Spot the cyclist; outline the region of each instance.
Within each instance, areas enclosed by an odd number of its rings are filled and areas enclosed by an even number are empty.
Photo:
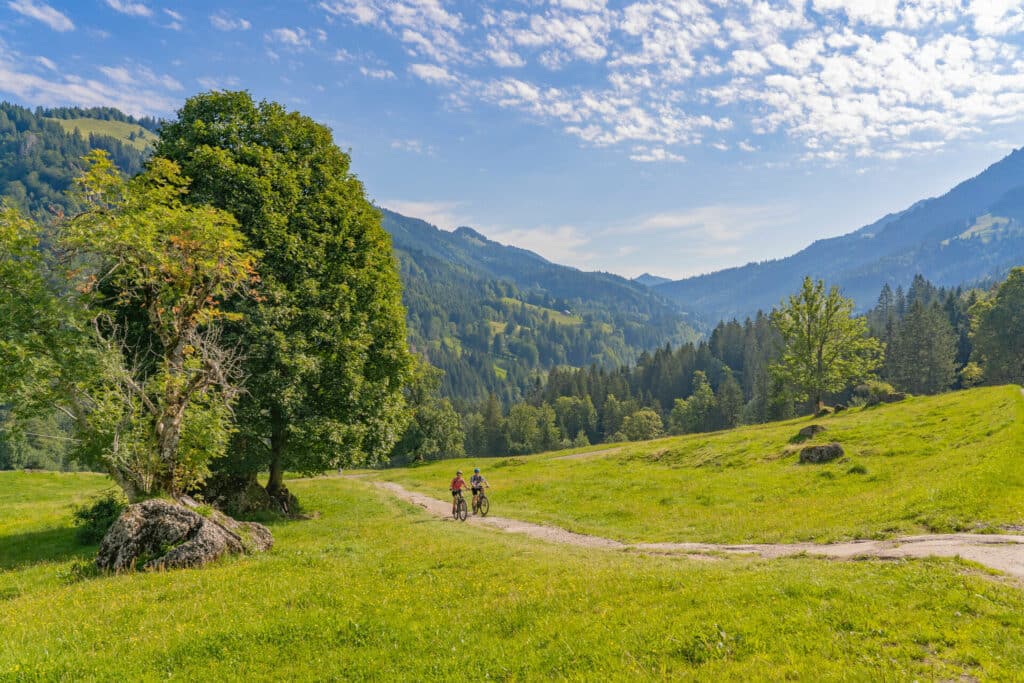
[[[462,491],[467,485],[466,481],[463,478],[461,470],[458,470],[454,479],[450,482],[450,490],[452,494],[452,511],[453,517],[456,513],[458,499]]]
[[[485,478],[480,474],[480,468],[474,468],[474,473],[470,480],[470,484],[473,495],[473,514],[476,515],[479,507],[479,500],[485,486],[489,488],[489,484]]]

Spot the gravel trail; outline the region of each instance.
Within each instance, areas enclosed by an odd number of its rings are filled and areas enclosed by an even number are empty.
[[[1024,578],[1024,535],[938,534],[909,536],[883,540],[862,540],[828,544],[802,543],[770,544],[647,543],[625,543],[612,539],[576,533],[562,528],[495,516],[469,517],[468,523],[495,528],[510,533],[517,533],[549,542],[592,548],[627,550],[656,554],[703,556],[719,554],[753,554],[770,559],[804,554],[846,560],[861,558],[896,559],[938,557],[960,557],[1019,578]],[[376,486],[409,503],[422,507],[434,516],[451,520],[451,503],[409,490],[393,482],[373,482]]]

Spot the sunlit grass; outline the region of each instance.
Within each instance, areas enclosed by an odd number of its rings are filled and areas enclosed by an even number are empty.
[[[720,432],[623,445],[618,452],[579,459],[558,459],[560,453],[509,459],[463,459],[371,474],[443,498],[454,469],[480,465],[491,484],[492,513],[563,526],[575,531],[634,541],[769,542],[885,537],[903,533],[996,530],[1003,524],[1024,524],[1024,400],[1018,387],[997,387],[912,399],[903,403],[851,411],[818,421],[828,428],[814,442],[838,441],[847,452],[844,460],[824,465],[800,465],[792,439],[809,418]],[[610,448],[603,445],[584,450],[600,451]]]
[[[51,560],[45,547],[0,576],[0,680],[308,680],[597,679],[676,678],[710,680],[854,680],[1012,678],[1024,667],[1024,592],[956,561],[840,562],[803,558],[768,561],[739,558],[701,561],[557,546],[473,526],[439,521],[356,480],[293,481],[291,486],[320,518],[274,525],[277,546],[270,554],[224,561],[206,569],[67,580],[70,558]],[[54,485],[74,499],[102,487],[102,479],[80,475],[0,475],[0,503],[39,496],[39,504],[19,507],[16,524],[22,533],[54,528],[63,509]],[[14,514],[0,504],[0,529],[12,529]]]

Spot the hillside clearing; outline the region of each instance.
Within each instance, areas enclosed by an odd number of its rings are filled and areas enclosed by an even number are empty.
[[[68,134],[73,134],[76,128],[86,140],[90,134],[102,135],[112,137],[132,146],[141,151],[145,150],[153,144],[157,138],[155,134],[140,125],[121,121],[86,118],[66,119],[52,118],[47,120],[59,124]]]

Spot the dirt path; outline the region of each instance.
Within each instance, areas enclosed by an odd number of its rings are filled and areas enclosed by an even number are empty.
[[[1019,578],[1024,578],[1024,535],[942,534],[911,536],[879,541],[869,540],[829,544],[800,543],[778,544],[635,543],[629,544],[606,538],[575,533],[561,528],[500,517],[489,516],[485,518],[470,517],[468,523],[496,528],[509,533],[518,533],[550,542],[593,548],[629,550],[650,553],[695,556],[708,556],[721,553],[734,554],[753,554],[770,559],[804,554],[847,560],[858,558],[894,559],[936,557],[960,557]],[[436,517],[451,520],[451,503],[408,490],[393,482],[373,482],[379,487],[410,503],[420,506]]]

